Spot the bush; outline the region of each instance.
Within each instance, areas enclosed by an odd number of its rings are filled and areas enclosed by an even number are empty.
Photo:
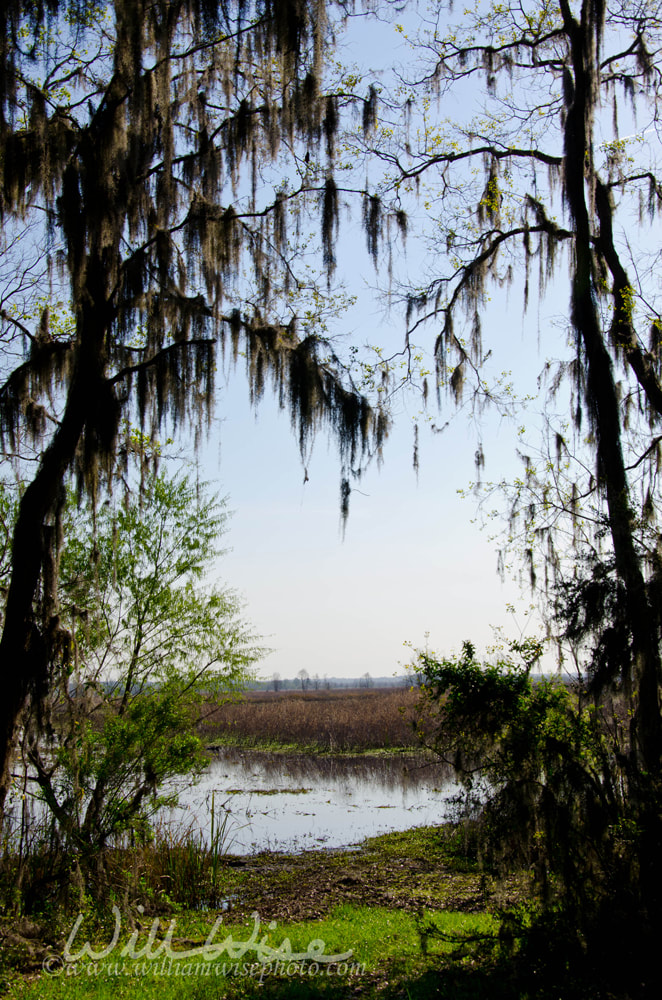
[[[662,885],[662,827],[655,779],[632,770],[626,714],[615,697],[603,705],[592,700],[581,684],[565,684],[560,678],[532,680],[531,668],[537,658],[535,644],[514,647],[522,662],[502,661],[491,666],[478,663],[471,643],[465,643],[460,657],[440,660],[421,653],[419,669],[422,678],[421,735],[443,758],[454,765],[463,784],[466,816],[477,824],[482,863],[501,867],[524,866],[532,871],[539,901],[531,912],[510,914],[505,924],[529,966],[553,966],[559,975],[585,974],[606,986],[631,990],[633,976],[644,996],[660,987],[660,973],[654,958],[662,925],[659,892]]]

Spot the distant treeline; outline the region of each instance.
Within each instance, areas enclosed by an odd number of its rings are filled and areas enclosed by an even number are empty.
[[[257,679],[246,684],[246,690],[255,691],[322,690],[341,689],[398,688],[409,688],[418,684],[417,675],[412,673],[389,676],[374,677],[368,672],[358,677],[341,677],[307,673],[307,671],[300,671],[296,677],[290,678],[281,677],[279,673],[274,673],[268,678]]]
[[[271,677],[256,679],[245,684],[245,691],[309,691],[339,689],[403,688],[420,687],[421,675],[413,671],[393,676],[380,676],[374,677],[368,672],[358,677],[342,677],[312,674],[302,670],[295,678],[284,678],[275,672]],[[541,673],[531,673],[531,679],[534,684],[539,682],[545,675]]]

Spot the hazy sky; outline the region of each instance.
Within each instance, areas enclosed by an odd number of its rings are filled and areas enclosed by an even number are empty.
[[[474,458],[480,434],[486,458],[483,482],[519,475],[522,467],[516,453],[519,425],[535,428],[537,402],[514,422],[486,412],[479,427],[446,399],[441,414],[432,403],[429,416],[439,426],[451,420],[444,433],[434,433],[425,420],[420,425],[418,478],[412,468],[413,418],[420,409],[416,396],[400,399],[381,468],[370,467],[351,495],[349,519],[343,539],[339,511],[339,467],[333,442],[320,435],[309,466],[307,483],[288,417],[267,394],[255,413],[250,407],[244,373],[238,370],[221,393],[217,420],[204,463],[205,474],[217,481],[234,513],[227,542],[233,549],[222,561],[221,573],[247,600],[247,615],[275,652],[264,661],[262,675],[292,677],[304,668],[312,675],[391,675],[411,660],[405,641],[422,648],[429,632],[429,647],[443,654],[458,650],[468,637],[483,650],[493,639],[492,626],[503,626],[512,639],[537,632],[524,613],[532,601],[530,592],[509,579],[503,584],[497,573],[497,541],[489,539],[496,526],[481,531],[476,499],[457,496],[476,478]],[[494,370],[513,369],[520,387],[536,394],[536,376],[542,365],[538,352],[536,313],[523,320],[521,298],[514,291],[508,301],[502,296],[489,315]],[[351,331],[356,342],[378,343],[386,333],[380,311],[367,294],[339,322],[339,332]],[[396,313],[391,320],[399,335],[403,320]],[[510,602],[519,609],[516,620],[505,608]]]
[[[305,486],[296,446],[286,419],[267,400],[255,419],[247,404],[244,388],[236,382],[223,398],[221,485],[230,495],[230,507],[235,511],[228,539],[233,551],[224,558],[221,569],[226,580],[246,595],[248,616],[275,651],[265,662],[263,673],[293,676],[303,667],[310,673],[351,676],[392,674],[411,658],[404,641],[423,647],[427,631],[431,648],[444,653],[458,648],[466,637],[483,646],[492,639],[490,625],[506,625],[513,636],[519,634],[505,607],[509,600],[524,608],[517,586],[501,583],[496,571],[496,547],[471,519],[477,514],[472,500],[460,500],[456,491],[472,480],[475,439],[461,420],[440,437],[422,433],[420,474],[417,481],[411,463],[411,428],[404,419],[386,446],[383,468],[370,470],[351,497],[350,517],[343,540],[339,522],[339,477],[337,461],[320,438]],[[497,439],[488,446],[488,469],[499,462],[497,452],[509,450],[506,431],[502,450]]]

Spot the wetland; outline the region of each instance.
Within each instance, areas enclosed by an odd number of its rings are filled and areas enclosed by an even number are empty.
[[[228,851],[242,855],[268,850],[291,852],[321,847],[338,849],[354,845],[370,836],[443,822],[449,815],[457,789],[451,770],[435,759],[411,752],[383,755],[322,755],[223,748],[212,760],[199,782],[180,789],[178,806],[163,815],[167,822],[199,830],[208,839],[213,819],[225,823]]]

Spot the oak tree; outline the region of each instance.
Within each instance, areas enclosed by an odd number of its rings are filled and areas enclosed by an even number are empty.
[[[662,398],[662,305],[659,294],[660,130],[662,11],[657,0],[533,0],[527,3],[476,3],[454,25],[445,5],[433,5],[423,15],[418,36],[409,16],[400,29],[412,39],[412,56],[393,96],[384,91],[374,140],[355,144],[387,169],[365,208],[369,246],[377,253],[385,220],[413,204],[427,214],[425,271],[401,291],[407,303],[407,347],[432,326],[438,386],[457,402],[470,393],[489,399],[484,365],[492,348],[512,336],[510,319],[487,312],[490,291],[514,284],[525,303],[553,288],[555,303],[566,301],[564,328],[570,353],[545,367],[546,386],[561,416],[550,416],[541,464],[525,455],[524,473],[511,492],[533,585],[547,586],[552,612],[577,653],[581,677],[571,697],[565,687],[531,684],[530,664],[517,673],[510,663],[488,668],[478,663],[469,644],[460,660],[441,660],[422,653],[423,676],[439,714],[437,736],[466,774],[482,768],[495,789],[496,815],[527,841],[528,861],[543,855],[542,869],[569,892],[555,901],[568,916],[566,931],[611,974],[618,960],[651,989],[660,982],[653,957],[659,930],[662,830],[658,798],[662,787],[660,485]],[[556,336],[525,317],[521,327],[539,334],[542,352],[560,350]]]
[[[633,715],[630,752],[633,768],[641,774],[659,772],[662,750],[659,585],[659,476],[662,406],[661,306],[655,276],[659,255],[654,228],[662,202],[659,155],[661,21],[659,3],[543,0],[522,5],[478,3],[454,26],[444,7],[435,7],[423,21],[420,36],[411,33],[413,56],[396,99],[385,94],[376,139],[360,146],[388,169],[366,210],[370,245],[379,249],[381,223],[420,194],[428,214],[426,274],[407,290],[408,343],[430,325],[437,331],[434,346],[438,384],[457,400],[472,390],[486,394],[482,366],[491,346],[482,329],[490,289],[520,281],[525,311],[536,286],[541,297],[552,280],[556,297],[566,275],[568,304],[566,324],[574,353],[548,371],[551,390],[566,388],[567,420],[553,429],[548,468],[562,469],[575,453],[579,459],[562,489],[552,474],[544,484],[528,462],[519,510],[550,544],[561,513],[576,521],[586,514],[582,541],[591,551],[572,551],[574,561],[589,554],[612,566],[625,616],[628,654],[603,682],[623,685],[629,693]],[[394,117],[403,95],[409,130],[394,128]],[[446,108],[459,98],[465,113],[457,120],[445,116]],[[490,337],[507,337],[508,329],[492,326]]]
[[[348,383],[333,354],[311,328],[297,331],[292,310],[269,311],[277,294],[298,292],[296,239],[288,241],[288,227],[306,202],[319,218],[326,266],[332,271],[338,197],[330,166],[339,109],[337,97],[322,90],[322,57],[330,36],[325,3],[291,0],[221,3],[216,0],[8,0],[0,8],[0,209],[9,271],[38,275],[39,296],[71,314],[70,322],[54,322],[46,305],[35,313],[37,290],[28,280],[2,304],[0,431],[5,453],[36,464],[22,497],[12,547],[12,563],[0,649],[0,812],[7,791],[11,753],[22,708],[48,691],[50,672],[71,656],[71,637],[58,611],[57,588],[60,517],[66,480],[73,475],[80,491],[95,495],[121,455],[131,451],[121,429],[134,421],[146,434],[165,421],[204,430],[213,395],[216,344],[226,345],[230,358],[245,355],[252,397],[258,400],[269,382],[289,412],[301,445],[323,423],[335,433],[345,470],[385,436],[386,423]]]

